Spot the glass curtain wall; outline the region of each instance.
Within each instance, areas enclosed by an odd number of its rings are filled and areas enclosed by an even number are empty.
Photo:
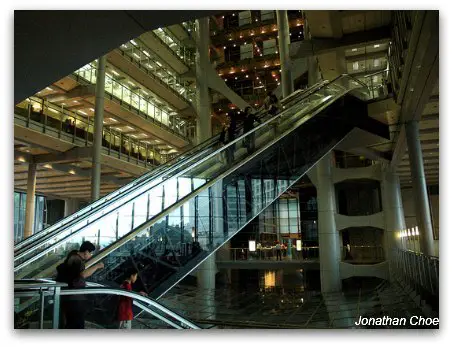
[[[23,240],[24,234],[25,219],[26,201],[26,193],[18,192],[14,192],[14,244],[22,240]],[[34,233],[41,231],[45,227],[47,218],[46,200],[44,196],[35,196],[35,208]]]

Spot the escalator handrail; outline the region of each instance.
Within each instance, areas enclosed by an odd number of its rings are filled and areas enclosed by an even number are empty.
[[[122,289],[112,288],[106,287],[101,285],[97,286],[93,286],[86,288],[61,290],[59,295],[82,295],[89,294],[87,295],[102,294],[110,294],[120,296],[125,296],[136,300],[140,303],[144,303],[147,305],[142,305],[139,307],[153,315],[156,315],[151,308],[152,307],[168,315],[180,323],[185,325],[192,329],[201,329],[200,327],[161,304],[150,298],[134,292]],[[44,282],[40,280],[32,279],[36,282],[35,284],[25,285],[21,283],[15,284],[15,289],[21,290],[32,287],[32,289],[38,289],[35,294],[39,295],[39,290],[52,287],[63,287],[67,284],[53,281],[48,281]],[[20,281],[24,283],[24,280]]]
[[[47,232],[44,230],[20,242],[14,246],[15,255],[14,262],[40,246],[33,247],[33,243],[40,242],[41,245],[43,241],[37,240],[44,237],[48,240],[61,231],[61,227],[67,229],[72,225],[89,216],[97,212],[107,204],[113,202],[113,198],[118,198],[124,194],[129,194],[140,184],[148,182],[157,179],[159,175],[163,176],[168,171],[177,169],[185,163],[203,155],[203,153],[199,152],[199,148],[209,147],[218,141],[220,135],[216,135],[203,142],[171,160],[163,165],[128,184],[102,198],[104,201],[90,208],[90,205],[76,212],[76,217],[69,220],[64,224],[62,224],[54,229]],[[340,76],[331,81],[322,81],[302,92],[299,98],[306,98],[319,89],[335,81]],[[180,159],[182,159],[176,168],[172,166]],[[294,93],[281,101],[283,102],[289,99]],[[243,125],[237,128],[239,132],[243,127]],[[95,204],[100,200],[98,200],[92,204]],[[196,152],[192,154],[189,152]],[[165,172],[160,173],[161,170]],[[72,214],[69,218],[73,216]],[[28,248],[23,248],[28,246]]]
[[[241,141],[247,136],[251,133],[257,131],[272,122],[277,118],[281,117],[292,108],[289,108],[272,117],[266,121],[262,123],[253,129],[227,144],[222,147],[215,150],[208,155],[202,158],[201,161],[195,163],[186,168],[181,172],[177,174],[183,174],[196,166],[201,165],[208,160],[227,148],[233,146],[237,142]],[[33,256],[33,257],[20,264],[14,268],[14,272],[18,271],[36,259],[38,259],[41,255],[49,252],[50,250],[46,249]],[[87,267],[92,265],[96,261],[98,260],[100,255],[105,256],[104,250],[108,249],[110,252],[111,245],[103,249],[102,251],[87,262]],[[72,237],[81,230],[78,230],[59,241],[56,244],[52,245],[52,249],[56,247],[60,244],[65,240]],[[320,88],[326,87],[340,78],[346,77],[343,75],[341,75],[336,78]],[[44,241],[34,247],[31,251],[47,242]],[[318,89],[317,89],[308,94],[310,95],[314,94]],[[124,203],[127,204],[131,200],[136,198],[134,196],[128,201]],[[166,211],[166,209],[155,216],[152,219]],[[354,89],[356,88],[349,88],[346,93]],[[114,243],[122,242],[123,238]],[[132,231],[127,234],[128,236],[132,233],[136,234]],[[163,184],[165,182],[159,182],[159,184]],[[192,193],[188,194],[189,197]]]

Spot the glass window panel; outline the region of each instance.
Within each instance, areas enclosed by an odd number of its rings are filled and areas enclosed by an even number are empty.
[[[274,39],[269,39],[271,40],[267,40],[263,41],[263,55],[274,54],[277,50],[276,44],[276,40]]]
[[[246,59],[253,58],[253,44],[244,44],[240,46],[240,59]]]
[[[261,10],[261,21],[270,20],[274,18],[274,11],[272,10]]]
[[[239,12],[239,26],[244,26],[242,25],[250,24],[251,22],[251,11],[249,10],[247,11],[243,11]]]

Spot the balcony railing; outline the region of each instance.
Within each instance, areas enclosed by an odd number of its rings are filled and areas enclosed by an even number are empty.
[[[134,109],[140,115],[172,133],[181,137],[187,139],[186,129],[187,125],[186,121],[176,116],[172,115],[150,102],[147,97],[131,90],[132,89],[117,81],[113,77],[106,74],[105,83],[105,90],[112,100],[114,98]],[[76,80],[82,79],[85,83],[96,84],[96,68],[93,64],[89,64],[74,72]]]
[[[194,101],[196,96],[196,91],[190,87],[189,83],[179,76],[178,76],[176,72],[169,68],[165,67],[153,53],[143,45],[141,41],[136,39],[124,44],[119,47],[121,53],[139,66],[139,68],[156,78],[161,84],[170,89],[179,96],[183,98],[190,103]]]
[[[52,104],[36,97],[32,97],[27,100],[19,104],[15,108],[15,123],[20,125],[72,143],[81,147],[86,147],[91,146],[93,139],[93,131],[94,125],[92,121],[87,120],[73,112]],[[138,165],[153,167],[162,163],[161,155],[155,150],[155,146],[136,140],[129,136],[116,131],[111,128],[104,127],[102,143],[104,153],[129,162],[134,162]],[[32,104],[39,104],[40,108],[39,112],[32,110]]]
[[[276,261],[280,258],[277,258],[277,250],[273,247],[263,247],[255,251],[251,251],[247,248],[228,248],[221,251],[223,254],[222,260],[237,261]],[[286,248],[281,250],[281,261],[293,262],[291,261],[315,260],[319,260],[319,247],[302,247],[302,249],[298,251],[295,246],[290,249]]]
[[[379,246],[367,246],[363,245],[361,246],[351,246],[349,247],[345,246],[341,248],[342,256],[342,261],[354,264],[360,264],[377,263],[385,261],[385,253],[383,247]]]
[[[195,62],[195,55],[192,49],[190,49],[184,45],[166,28],[159,28],[150,32],[165,45],[171,50],[189,67],[194,66]]]

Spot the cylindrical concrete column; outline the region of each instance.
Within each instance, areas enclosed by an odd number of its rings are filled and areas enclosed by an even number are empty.
[[[415,199],[414,201],[416,214],[416,218],[418,226],[420,246],[421,252],[427,255],[434,255],[433,231],[425,177],[422,152],[420,143],[419,124],[416,120],[405,123],[405,127],[410,165],[413,191]]]
[[[99,200],[101,179],[101,159],[102,137],[104,109],[105,78],[106,56],[98,57],[95,98],[95,111],[93,135],[92,164],[91,187],[91,200],[94,201]]]
[[[215,294],[215,290],[216,286],[215,281],[217,269],[215,260],[217,255],[213,252],[197,269],[197,283],[199,299],[200,300],[204,301],[202,317],[201,316],[198,318],[207,318],[206,313],[210,313],[209,319],[216,319]]]
[[[31,160],[28,165],[27,193],[26,198],[25,222],[24,229],[24,239],[30,237],[33,233],[34,228],[35,210],[35,199],[36,177],[36,172],[37,164]]]
[[[212,136],[211,121],[211,105],[208,84],[208,77],[207,72],[210,64],[209,49],[210,36],[209,25],[209,16],[196,20],[196,34],[195,36],[197,48],[196,57],[196,75],[197,101],[196,99],[198,117],[197,122],[197,142],[200,143],[206,140]]]
[[[335,216],[336,209],[335,206],[335,193],[334,186],[332,182],[331,168],[332,164],[332,155],[330,151],[317,165],[317,178],[318,222],[318,232],[319,248],[320,266],[321,288],[322,292],[335,292],[341,290],[341,283],[339,263],[340,261],[340,253],[339,234],[336,229]]]
[[[384,171],[382,183],[383,189],[383,199],[384,205],[383,207],[386,227],[384,237],[384,245],[385,259],[389,261],[392,249],[400,246],[400,240],[397,233],[405,229],[405,224],[404,211],[402,202],[399,178],[393,171]]]
[[[293,93],[294,89],[292,76],[291,71],[290,47],[289,28],[287,14],[287,10],[277,10],[277,21],[279,37],[278,41],[279,45],[281,73],[282,87],[282,93],[283,99],[292,93]]]

